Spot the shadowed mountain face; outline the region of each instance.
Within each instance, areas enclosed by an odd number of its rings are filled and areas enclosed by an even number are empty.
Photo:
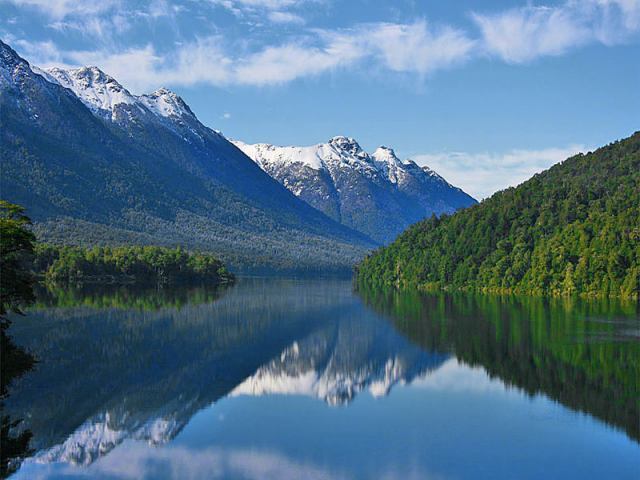
[[[275,269],[319,270],[346,270],[374,244],[370,239],[335,222],[297,198],[265,173],[251,160],[221,135],[201,124],[181,98],[164,88],[148,95],[134,96],[112,78],[92,66],[69,71],[33,69],[4,43],[0,43],[0,146],[2,158],[2,198],[26,207],[35,222],[35,231],[40,239],[58,243],[91,245],[100,244],[139,244],[182,245],[188,248],[214,252],[238,270]]]
[[[30,413],[23,427],[32,430],[36,461],[89,464],[129,438],[161,446],[175,437],[196,412],[229,395],[297,394],[318,398],[332,405],[349,403],[360,391],[368,390],[375,396],[385,396],[394,385],[405,384],[438,368],[449,356],[424,351],[395,333],[389,324],[371,315],[350,293],[349,282],[252,282],[215,294],[191,290],[158,297],[158,292],[138,293],[137,298],[151,297],[132,304],[128,299],[137,296],[123,291],[106,292],[102,302],[95,294],[45,298],[45,303],[73,305],[73,298],[82,305],[113,305],[107,309],[84,306],[31,311],[16,330],[16,340],[35,353],[41,363],[13,389],[5,407],[10,414]],[[146,305],[155,310],[139,309]]]
[[[420,167],[411,160],[401,161],[390,148],[380,147],[372,154],[366,153],[354,139],[337,135],[328,142],[309,147],[280,147],[267,144],[248,145],[238,141],[233,142],[266,172],[306,202],[341,223],[366,234],[380,243],[388,243],[411,224],[435,214],[452,213],[458,209],[476,203],[474,199],[458,188],[452,186],[436,173],[427,167]]]

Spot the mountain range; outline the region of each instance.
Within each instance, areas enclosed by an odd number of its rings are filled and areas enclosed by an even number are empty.
[[[164,88],[149,94],[135,95],[95,66],[69,70],[32,67],[8,46],[0,41],[0,141],[2,198],[26,207],[39,241],[80,246],[127,244],[177,246],[215,253],[237,271],[348,271],[354,263],[377,245],[391,241],[409,224],[434,213],[451,212],[474,201],[433,173],[410,161],[400,162],[391,150],[381,149],[369,156],[351,139],[336,136],[330,143],[298,151],[319,150],[330,152],[317,156],[319,168],[313,168],[289,154],[282,166],[266,153],[279,150],[230,142],[221,134],[202,124],[181,97]],[[261,151],[261,156],[244,154]]]
[[[309,147],[280,147],[268,144],[249,145],[238,141],[232,142],[252,159],[266,172],[290,190],[297,196],[335,220],[365,234],[380,243],[388,243],[411,224],[433,214],[452,213],[461,207],[472,206],[476,201],[460,189],[452,186],[439,175],[428,167],[421,167],[411,160],[401,161],[392,149],[382,146],[372,154],[366,153],[352,137],[336,136],[328,142]]]

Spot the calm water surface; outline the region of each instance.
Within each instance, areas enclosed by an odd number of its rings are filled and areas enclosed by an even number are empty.
[[[19,479],[308,479],[640,479],[639,385],[640,329],[636,303],[602,302],[386,291],[352,290],[351,281],[332,280],[244,279],[239,285],[221,292],[203,290],[59,292],[42,295],[38,307],[12,325],[13,338],[41,361],[13,385],[3,409],[13,420],[22,418],[21,429],[32,431],[31,455],[12,478]]]

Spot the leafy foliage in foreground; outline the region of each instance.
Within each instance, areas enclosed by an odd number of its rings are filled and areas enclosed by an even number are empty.
[[[637,297],[640,268],[638,242],[640,238],[639,214],[640,156],[640,131],[631,137],[609,145],[587,155],[579,154],[532,178],[518,187],[499,192],[490,198],[455,215],[445,215],[417,223],[401,235],[394,243],[371,254],[356,267],[356,275],[359,281],[372,285],[416,286],[430,288],[448,288],[509,293],[570,294],[597,296]]]
[[[235,279],[219,259],[207,254],[189,254],[181,249],[170,249],[158,247],[98,247],[88,250],[78,248],[37,245],[33,266],[36,273],[43,276],[46,281],[57,283],[88,284],[95,283],[135,283],[141,285],[170,284],[193,284],[224,285],[233,283]]]
[[[8,390],[14,379],[18,378],[31,369],[35,359],[20,347],[14,344],[7,331],[12,324],[7,315],[11,313],[22,314],[21,309],[35,300],[33,289],[34,280],[25,265],[25,256],[33,252],[35,237],[26,227],[31,224],[31,220],[24,213],[24,208],[5,201],[0,201],[0,368],[0,447],[0,478],[6,478],[17,470],[20,460],[30,454],[29,444],[32,434],[28,429],[14,435],[21,422],[4,414],[3,403],[8,394]]]

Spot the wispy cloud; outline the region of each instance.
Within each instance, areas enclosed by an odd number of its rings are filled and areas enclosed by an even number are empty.
[[[474,13],[472,16],[480,31],[482,48],[486,54],[496,56],[509,63],[526,63],[543,56],[562,56],[571,50],[593,42],[601,42],[608,45],[625,42],[640,31],[640,0],[571,0],[565,4],[555,7],[527,6],[508,10],[493,14]]]
[[[302,16],[289,12],[273,11],[274,12],[269,12],[268,16],[269,20],[273,23],[282,24],[292,24],[303,25],[307,22]]]
[[[421,19],[405,23],[377,22],[356,24],[350,27],[337,29],[308,28],[296,8],[324,0],[209,0],[206,5],[220,5],[244,17],[248,11],[257,12],[271,24],[286,24],[291,27],[269,37],[263,32],[255,38],[230,38],[215,27],[183,39],[177,29],[171,32],[175,46],[167,47],[168,42],[137,44],[121,44],[121,38],[143,18],[148,22],[181,14],[165,0],[148,0],[136,4],[138,8],[122,8],[127,0],[0,0],[28,8],[37,8],[51,17],[50,27],[63,34],[68,30],[78,31],[91,40],[91,46],[81,50],[60,50],[53,41],[31,43],[21,38],[14,46],[30,60],[39,65],[77,66],[89,63],[99,66],[135,91],[156,88],[161,85],[178,86],[202,83],[215,86],[244,85],[263,86],[283,84],[303,78],[310,78],[338,71],[383,75],[389,72],[413,74],[422,79],[439,71],[457,67],[486,56],[492,56],[513,64],[526,63],[543,56],[562,55],[587,43],[600,42],[610,45],[629,40],[640,32],[640,0],[569,0],[560,6],[548,7],[527,6],[489,14],[471,13],[476,29],[468,30]],[[202,3],[190,4],[192,16],[204,8]]]
[[[584,25],[564,10],[544,7],[526,7],[505,12],[494,15],[483,15],[475,14],[474,18],[481,31],[483,40],[483,47],[491,54],[498,56],[507,62],[518,63],[529,61],[540,56],[553,55],[562,55],[570,49],[590,41],[590,32]]]
[[[234,73],[238,83],[260,85],[280,84],[294,80],[301,77],[316,76],[327,71],[349,63],[359,56],[359,52],[354,52],[354,56],[344,52],[335,52],[330,49],[309,47],[291,44],[275,47],[269,47],[261,52],[240,61]]]
[[[222,36],[216,35],[181,43],[171,54],[159,55],[152,44],[111,53],[112,49],[85,51],[62,51],[55,48],[53,43],[42,44],[19,40],[15,46],[39,66],[76,66],[88,64],[97,65],[134,91],[157,87],[161,85],[190,85],[202,83],[218,86],[235,84],[260,86],[282,84],[301,78],[317,76],[340,68],[347,69],[360,68],[366,64],[380,65],[385,69],[398,72],[416,72],[423,75],[466,61],[474,45],[462,32],[448,28],[432,31],[424,20],[413,24],[401,25],[385,23],[365,24],[342,30],[316,30],[293,41],[279,45],[267,46],[256,52],[249,51],[242,45],[229,45]]]
[[[319,3],[319,0],[208,0],[214,3],[232,4],[240,6],[278,10],[288,7],[297,6],[310,3]]]
[[[21,7],[31,8],[41,12],[55,19],[61,19],[71,15],[76,16],[92,16],[109,10],[115,7],[121,7],[123,3],[122,0],[4,0],[8,3],[12,3]]]
[[[476,42],[468,38],[464,31],[450,27],[444,27],[437,29],[430,29],[426,21],[422,20],[411,24],[380,24],[366,25],[355,30],[355,38],[359,38],[373,54],[381,58],[389,69],[400,72],[416,72],[423,75],[461,63],[469,59]]]
[[[457,152],[438,154],[413,156],[413,159],[420,165],[427,165],[445,178],[448,182],[459,187],[479,200],[490,196],[497,191],[520,184],[534,175],[569,157],[585,150],[585,145],[571,145],[565,148],[552,148],[537,150],[513,150],[504,154],[488,153],[477,153],[473,154]]]

